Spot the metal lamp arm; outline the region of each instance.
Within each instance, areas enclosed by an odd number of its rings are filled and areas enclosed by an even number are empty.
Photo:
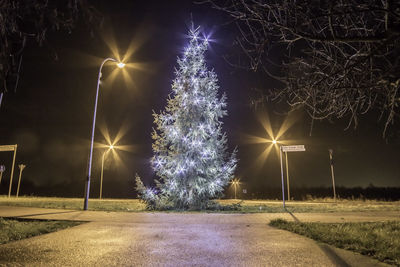
[[[105,59],[104,59],[100,66],[98,76],[96,94],[94,111],[92,128],[91,137],[90,151],[89,154],[88,169],[86,185],[85,191],[84,210],[87,210],[88,206],[88,201],[90,189],[91,168],[92,168],[93,149],[94,139],[95,128],[97,109],[97,105],[98,101],[99,91],[102,69],[105,63],[108,61],[118,62],[116,59],[112,58],[107,58]]]

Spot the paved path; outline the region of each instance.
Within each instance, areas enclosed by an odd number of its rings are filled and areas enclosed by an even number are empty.
[[[398,212],[369,213],[313,214],[219,214],[191,213],[135,213],[78,211],[0,206],[0,217],[11,216],[29,218],[82,220],[91,222],[57,232],[10,243],[0,246],[0,265],[9,266],[385,266],[376,261],[361,255],[317,243],[301,236],[267,226],[269,219],[281,217],[292,220],[309,221],[363,221],[396,219],[400,217]]]

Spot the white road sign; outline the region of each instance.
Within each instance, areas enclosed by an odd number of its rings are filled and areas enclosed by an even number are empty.
[[[16,146],[14,145],[0,145],[0,151],[14,151]]]
[[[285,152],[294,152],[305,151],[305,149],[304,145],[293,145],[289,146],[281,146],[282,151]]]

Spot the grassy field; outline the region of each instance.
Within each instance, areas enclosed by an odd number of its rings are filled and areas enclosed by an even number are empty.
[[[286,202],[286,211],[282,206],[282,201],[254,200],[247,200],[240,202],[237,200],[219,200],[220,205],[230,205],[234,203],[240,203],[240,211],[248,213],[263,212],[279,213],[288,211],[294,213],[310,212],[314,213],[335,212],[351,212],[374,211],[400,211],[400,202],[385,202],[370,200],[365,201],[359,200],[338,200],[335,202],[331,199],[315,199],[317,200],[305,201],[294,201]]]
[[[65,209],[80,210],[83,208],[83,198],[67,198],[45,197],[21,197],[17,198],[13,197],[9,198],[5,196],[0,196],[0,205],[13,206],[31,207],[50,208]],[[136,212],[145,211],[146,206],[137,199],[89,199],[89,210],[106,211],[127,211]]]
[[[315,240],[326,243],[337,247],[354,251],[377,259],[383,262],[400,266],[400,221],[375,222],[353,223],[308,223],[290,222],[280,219],[270,221],[270,225],[282,229],[306,236]]]
[[[0,216],[0,244],[18,240],[43,234],[57,231],[63,229],[81,224],[83,222],[69,221],[60,221],[38,220],[29,220],[2,218]]]
[[[218,200],[219,208],[208,212],[253,213],[265,212],[276,213],[285,212],[289,211],[294,213],[307,212],[332,212],[361,211],[400,211],[400,202],[359,201],[357,200],[340,200],[334,203],[332,199],[324,199],[304,202],[296,201],[286,202],[286,206],[287,210],[283,209],[281,201],[253,200],[247,200],[243,201],[237,200]],[[17,198],[13,197],[9,198],[5,196],[0,196],[0,205],[13,206],[52,208],[68,209],[77,210],[81,210],[83,206],[83,199],[79,198],[32,197],[21,197]],[[89,210],[108,211],[117,211],[142,212],[146,210],[146,206],[137,199],[89,199]]]

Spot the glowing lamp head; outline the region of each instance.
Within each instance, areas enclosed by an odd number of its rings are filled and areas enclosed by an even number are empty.
[[[125,64],[126,63],[120,62],[119,62],[115,65],[117,65],[117,67],[121,69],[124,68]]]
[[[277,144],[277,142],[275,139],[273,140],[272,141],[273,144]]]
[[[115,147],[112,145],[110,145],[109,148],[111,150]]]

